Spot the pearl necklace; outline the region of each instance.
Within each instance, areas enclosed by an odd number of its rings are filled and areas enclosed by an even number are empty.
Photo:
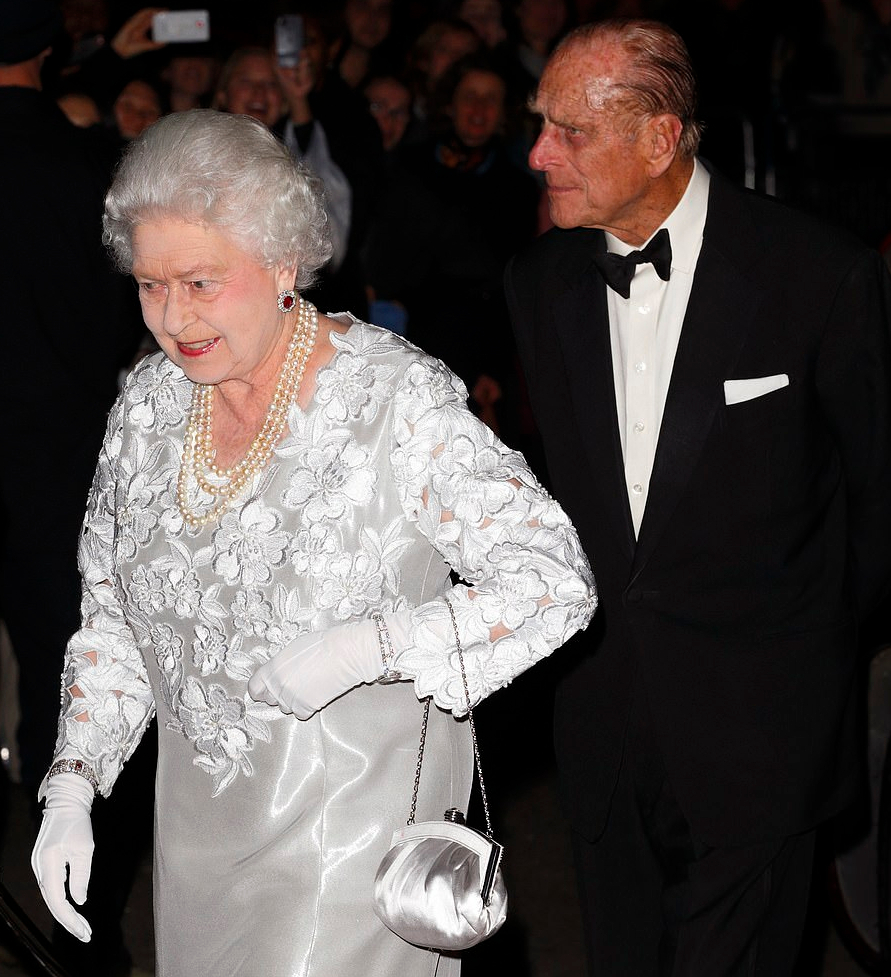
[[[196,384],[193,389],[189,422],[184,441],[182,461],[177,483],[177,502],[185,523],[194,528],[201,527],[218,518],[260,470],[267,465],[285,427],[289,408],[296,401],[307,363],[314,348],[318,325],[317,309],[300,297],[297,319],[275,390],[262,427],[242,459],[230,469],[220,469],[215,463],[215,450],[213,446],[213,415],[214,385]],[[213,499],[209,507],[199,515],[188,504],[188,487],[191,482]]]

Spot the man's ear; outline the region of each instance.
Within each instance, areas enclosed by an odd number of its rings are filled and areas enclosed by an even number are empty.
[[[667,113],[651,117],[646,124],[646,137],[649,154],[648,158],[649,174],[652,178],[660,177],[669,167],[676,157],[682,129],[681,121],[677,116]]]

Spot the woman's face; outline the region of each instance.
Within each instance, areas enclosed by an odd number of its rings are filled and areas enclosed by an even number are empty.
[[[195,383],[216,384],[227,382],[257,384],[277,375],[293,326],[292,320],[276,308],[279,291],[293,287],[296,269],[265,268],[235,244],[230,236],[213,226],[172,217],[155,219],[135,227],[133,234],[133,269],[146,325],[169,358]]]
[[[455,133],[464,145],[472,148],[484,145],[497,133],[502,123],[505,93],[505,85],[500,76],[489,71],[473,71],[468,72],[460,81],[454,93],[450,107],[450,113]]]
[[[369,103],[369,110],[379,126],[384,150],[389,151],[396,147],[404,135],[411,117],[411,98],[409,90],[394,78],[378,78],[369,83],[365,90],[365,95]]]
[[[236,65],[229,78],[221,99],[224,108],[231,113],[248,115],[269,126],[274,125],[284,112],[284,100],[280,85],[274,71],[271,56],[258,54],[245,55]]]
[[[375,48],[385,40],[391,29],[392,0],[348,0],[344,9],[344,19],[349,35],[353,42],[369,50]]]
[[[151,86],[139,80],[133,80],[127,84],[118,96],[113,105],[113,112],[116,126],[121,137],[126,140],[133,140],[162,116],[159,96]]]

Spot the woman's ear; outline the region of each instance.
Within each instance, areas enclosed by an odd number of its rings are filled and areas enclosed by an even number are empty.
[[[276,283],[279,290],[284,290],[295,289],[298,271],[298,267],[296,263],[292,263],[277,266],[276,271]]]

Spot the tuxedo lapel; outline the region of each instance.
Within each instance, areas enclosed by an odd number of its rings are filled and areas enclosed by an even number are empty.
[[[760,291],[745,272],[761,251],[744,208],[739,206],[740,194],[713,175],[703,242],[674,363],[634,563],[634,573],[639,572],[657,544],[700,459],[704,443],[723,405],[723,381],[730,376],[761,302]]]
[[[577,424],[593,477],[590,488],[593,504],[609,517],[605,520],[616,532],[620,546],[631,560],[634,544],[634,534],[624,477],[624,466],[618,426],[605,285],[591,258],[595,248],[606,250],[602,232],[584,236],[588,247],[563,267],[567,289],[556,295],[552,308],[554,318],[552,335],[557,335]]]

